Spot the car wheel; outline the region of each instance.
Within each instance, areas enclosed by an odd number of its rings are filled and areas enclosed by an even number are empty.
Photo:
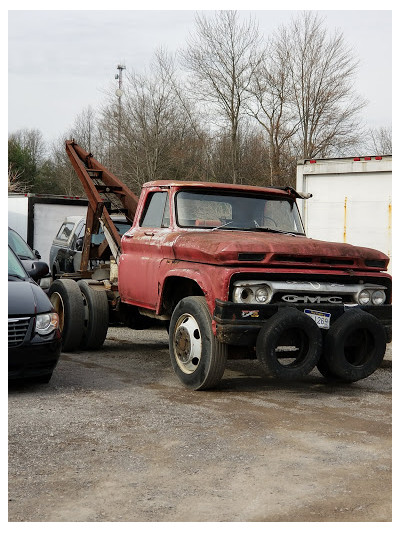
[[[108,300],[105,290],[94,290],[85,280],[79,280],[78,286],[82,294],[83,304],[84,309],[83,334],[80,346],[81,349],[85,349],[92,350],[100,348],[103,344],[107,334],[108,329],[109,317]]]
[[[84,321],[84,308],[80,289],[75,281],[66,279],[60,279],[53,282],[49,289],[48,296],[52,304],[59,316],[60,327],[62,338],[62,350],[65,352],[71,352],[75,350],[79,347],[83,335]]]
[[[298,310],[293,308],[285,308],[280,310],[268,320],[260,331],[257,339],[256,348],[257,357],[269,376],[285,380],[301,379],[310,373],[317,363],[320,357],[322,349],[322,334],[314,321]]]
[[[213,333],[210,313],[204,297],[193,296],[182,299],[177,305],[172,315],[169,330],[169,347],[172,366],[179,379],[189,388],[195,390],[203,390],[215,387],[219,382],[224,372],[227,358],[227,346],[217,341]]]

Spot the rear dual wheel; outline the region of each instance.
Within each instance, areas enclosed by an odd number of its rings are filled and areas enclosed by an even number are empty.
[[[51,284],[48,292],[48,296],[53,306],[59,317],[59,325],[62,337],[62,351],[67,352],[72,352],[79,348],[83,336],[84,310],[81,293],[80,289],[75,281],[67,279],[58,279]]]
[[[109,318],[108,299],[105,290],[96,290],[92,288],[87,281],[81,280],[77,284],[80,290],[83,303],[84,312],[83,331],[80,347],[82,349],[92,350],[99,349],[103,344],[107,334]]]
[[[59,320],[62,339],[62,350],[65,352],[72,352],[78,349],[82,349],[93,350],[101,347],[106,337],[108,328],[108,305],[107,296],[104,290],[98,291],[91,288],[87,281],[81,280],[78,283],[73,280],[65,279],[58,279],[51,284],[48,295],[52,304],[59,316]]]

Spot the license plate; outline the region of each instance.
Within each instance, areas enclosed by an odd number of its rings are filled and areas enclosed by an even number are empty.
[[[323,329],[329,329],[330,327],[330,322],[331,314],[326,312],[317,311],[308,309],[305,309],[304,312],[307,315],[316,322],[317,326]]]

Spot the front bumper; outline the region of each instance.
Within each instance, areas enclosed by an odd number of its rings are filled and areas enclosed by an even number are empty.
[[[217,299],[215,302],[215,308],[213,318],[216,329],[216,336],[219,341],[226,344],[241,346],[255,346],[258,334],[260,330],[268,319],[272,317],[281,307],[292,307],[304,312],[305,309],[326,312],[331,314],[331,325],[347,310],[355,307],[341,304],[272,304],[263,305],[243,304],[238,304]],[[386,333],[387,342],[391,342],[392,334],[392,305],[384,305],[378,306],[368,305],[366,306],[356,306],[360,309],[373,315],[380,321],[384,328]]]
[[[41,376],[52,373],[57,363],[61,353],[61,337],[58,331],[48,335],[47,339],[36,335],[18,346],[8,347],[8,378],[9,380]]]

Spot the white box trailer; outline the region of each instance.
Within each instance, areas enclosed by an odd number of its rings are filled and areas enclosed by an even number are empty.
[[[386,254],[391,258],[392,254],[392,155],[379,156],[303,160],[298,162],[296,189],[313,195],[310,199],[298,201],[307,235],[312,238],[337,242],[343,242],[376,249]],[[391,261],[388,269],[391,271]]]
[[[49,253],[52,242],[65,217],[71,215],[79,215],[86,216],[88,203],[87,199],[80,197],[52,195],[43,195],[27,193],[28,194],[10,194],[8,197],[8,226],[18,232],[32,248],[38,250],[44,262],[49,262]]]

